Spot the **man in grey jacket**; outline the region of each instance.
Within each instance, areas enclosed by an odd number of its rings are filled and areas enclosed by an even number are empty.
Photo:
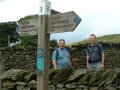
[[[87,46],[87,68],[90,70],[97,70],[97,71],[101,69],[104,69],[104,61],[105,59],[104,50],[101,44],[99,43],[97,43],[96,38],[97,37],[93,34],[91,34],[90,37],[90,45]]]

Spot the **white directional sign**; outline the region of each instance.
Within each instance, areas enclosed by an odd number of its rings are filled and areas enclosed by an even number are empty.
[[[38,25],[38,18],[34,18],[30,19],[22,20],[19,22],[20,30],[19,32],[18,32],[20,36],[24,36],[33,35],[37,35]]]
[[[48,33],[54,33],[69,32],[75,30],[75,29],[81,21],[81,18],[73,11],[70,12],[57,14],[53,15],[49,17],[49,21],[47,22],[49,22],[48,26],[49,24],[48,29],[49,29]]]

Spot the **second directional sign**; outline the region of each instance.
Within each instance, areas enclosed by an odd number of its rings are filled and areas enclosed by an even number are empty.
[[[50,16],[48,22],[49,22],[48,26],[49,25],[48,27],[49,29],[48,33],[55,33],[68,32],[76,30],[75,29],[81,21],[81,19],[74,11],[70,11],[72,12],[69,12],[57,14]]]
[[[74,31],[75,29],[81,21],[82,19],[73,11],[70,12],[62,13],[51,15],[48,17],[48,29],[47,33],[56,33],[67,32]],[[38,18],[33,18],[35,19],[22,20],[24,21],[19,22],[21,30],[19,31],[21,32],[19,32],[21,36],[36,35],[37,35],[38,25]]]

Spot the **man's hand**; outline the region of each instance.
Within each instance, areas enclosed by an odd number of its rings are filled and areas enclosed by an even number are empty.
[[[87,67],[88,69],[88,64],[89,56],[87,53],[87,57],[86,64],[87,62]]]
[[[101,69],[104,69],[104,63],[101,63],[100,65]]]
[[[102,58],[101,65],[100,64],[101,69],[104,69],[104,65],[105,57],[104,51],[102,54]]]
[[[57,65],[55,60],[53,60],[53,63],[52,61],[54,69],[57,70]]]

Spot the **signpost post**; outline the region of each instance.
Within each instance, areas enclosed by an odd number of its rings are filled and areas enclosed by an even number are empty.
[[[49,50],[50,44],[50,34],[53,33],[67,32],[74,31],[75,29],[81,21],[81,19],[76,13],[72,11],[73,12],[62,13],[51,15],[51,3],[47,0],[42,0],[40,3],[39,12],[39,16],[38,20],[33,20],[31,19],[27,21],[24,21],[22,25],[19,27],[21,28],[20,32],[19,32],[21,36],[31,35],[35,35],[38,34],[38,39],[37,56],[36,64],[37,66],[37,90],[50,90],[48,89],[49,85],[49,56],[50,48]],[[36,26],[36,23],[38,23],[38,26]],[[27,25],[24,25],[25,24]]]
[[[47,19],[48,15],[51,15],[51,3],[49,1],[45,0],[44,0],[40,2],[40,6],[39,9],[40,7],[39,16],[38,35],[38,41],[37,56],[37,90],[50,90],[48,89],[49,85],[49,56],[48,58],[49,54],[49,44],[50,34],[46,33],[48,28],[47,29],[48,24],[47,26],[48,18]]]

